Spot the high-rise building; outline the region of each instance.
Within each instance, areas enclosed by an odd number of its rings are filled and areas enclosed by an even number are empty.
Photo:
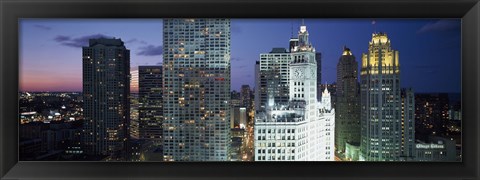
[[[400,86],[400,74],[399,53],[391,48],[391,43],[386,33],[373,33],[369,46],[368,53],[362,54],[361,78],[361,148],[360,160],[371,161],[398,161],[401,155],[402,134],[401,129],[402,118]]]
[[[273,48],[270,53],[266,53],[260,54],[259,78],[255,80],[259,82],[260,87],[255,88],[258,92],[258,96],[255,97],[259,104],[256,104],[256,110],[260,110],[264,109],[269,105],[275,101],[277,103],[287,103],[289,100],[289,64],[291,60],[291,53],[288,53],[285,48]]]
[[[401,143],[401,154],[402,160],[410,161],[414,159],[415,155],[415,100],[414,91],[410,88],[401,89],[402,118],[401,129],[402,140]]]
[[[316,52],[315,54],[315,58],[317,63],[317,86],[319,85],[322,84],[322,75],[321,71],[322,73],[321,67],[322,69],[321,61],[322,63],[321,59],[322,55],[320,52]],[[320,101],[321,101],[321,98],[322,88],[319,88],[317,87],[317,100]]]
[[[242,84],[240,93],[241,95],[240,99],[241,101],[242,106],[241,104],[241,106],[249,109],[251,105],[250,106],[251,102],[251,95],[250,86],[248,85],[243,85]]]
[[[231,107],[231,111],[230,116],[231,116],[230,123],[230,128],[238,128],[245,129],[247,120],[247,112],[245,107]]]
[[[163,80],[163,66],[139,66],[139,110],[139,126],[138,130],[140,139],[151,140],[155,144],[161,144],[163,135]]]
[[[163,44],[164,112],[164,161],[229,161],[230,133],[230,70],[230,19],[212,19],[206,18],[204,19],[163,19]]]
[[[421,140],[426,141],[429,136],[433,135],[437,136],[442,135],[447,131],[446,124],[449,118],[448,109],[449,111],[449,98],[448,93],[415,93],[415,112],[416,134],[416,138]]]
[[[131,92],[130,97],[130,131],[129,129],[131,139],[138,139],[140,138],[139,131],[139,104],[138,93],[135,93]]]
[[[131,80],[130,91],[133,93],[137,93],[139,90],[139,71],[138,69],[136,70],[131,70],[130,72],[131,76]]]
[[[255,80],[254,97],[254,109],[255,111],[259,111],[261,109],[260,102],[261,83],[260,82],[260,61],[256,61],[255,66]]]
[[[83,95],[84,105],[83,109],[84,119],[84,133],[83,140],[86,153],[90,155],[106,155],[110,157],[108,160],[120,160],[126,157],[126,143],[129,137],[130,105],[129,99],[130,91],[130,51],[125,47],[124,42],[120,39],[112,39],[100,38],[98,39],[89,39],[89,47],[83,47]]]
[[[288,69],[287,73],[289,77],[286,81],[288,85],[288,102],[278,102],[276,97],[270,96],[264,110],[258,111],[255,117],[254,133],[255,137],[255,161],[334,161],[334,140],[335,112],[331,105],[331,99],[330,94],[326,88],[322,95],[320,103],[317,99],[317,71],[315,56],[315,50],[308,40],[308,33],[306,26],[302,25],[298,34],[298,45],[292,48],[290,53],[290,59],[285,55],[284,57],[287,62],[286,66]],[[273,77],[279,77],[283,75],[283,71],[277,71],[270,76]]]
[[[358,77],[358,63],[349,48],[345,47],[337,65],[337,85],[336,92],[337,98],[335,124],[335,146],[337,154],[342,158],[344,156],[346,143],[348,143],[353,149],[355,145],[360,145],[360,95]]]

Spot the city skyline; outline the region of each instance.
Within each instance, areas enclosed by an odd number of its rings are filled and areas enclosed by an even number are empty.
[[[461,87],[460,68],[460,20],[450,19],[444,19],[374,20],[370,19],[352,20],[320,19],[305,19],[305,23],[313,33],[310,38],[317,51],[322,53],[322,82],[331,83],[336,79],[336,64],[344,45],[348,46],[357,59],[367,50],[363,43],[368,42],[373,31],[386,32],[393,39],[394,48],[399,50],[401,59],[402,79],[409,79],[401,82],[401,87],[413,87],[416,92],[460,92]],[[81,20],[23,19],[20,24],[20,91],[81,91],[81,60],[77,56],[82,52],[79,47],[84,46],[87,39],[102,36],[121,38],[132,52],[131,63],[132,70],[141,65],[156,65],[162,62],[162,20],[143,19],[135,20],[114,20],[110,19],[92,20]],[[255,61],[259,60],[258,54],[270,52],[271,48],[278,47],[288,48],[288,40],[296,31],[296,27],[301,23],[301,19],[232,19],[231,48],[232,48],[231,63],[232,90],[239,90],[241,85],[247,84],[254,88],[254,71]],[[93,26],[96,28],[78,28]]]
[[[409,38],[396,36],[394,31],[376,31],[376,21],[370,22],[374,30],[369,41],[362,43],[369,48],[356,58],[350,46],[343,45],[340,59],[334,60],[335,75],[328,71],[330,61],[321,58],[320,51],[311,37],[320,32],[312,30],[303,19],[297,28],[292,27],[290,37],[284,39],[289,49],[273,46],[269,53],[261,52],[256,55],[257,61],[236,61],[240,63],[251,63],[255,68],[254,91],[249,87],[251,83],[241,84],[241,92],[231,91],[234,75],[232,33],[244,32],[231,27],[231,20],[206,18],[188,19],[171,18],[162,20],[162,46],[154,46],[140,40],[123,40],[119,37],[100,34],[78,38],[67,36],[56,37],[55,42],[68,47],[81,48],[83,93],[67,92],[50,93],[20,92],[20,147],[22,159],[49,160],[153,161],[448,161],[461,160],[461,101],[452,93],[427,94],[417,93],[420,85],[440,82],[453,89],[459,89],[452,80],[459,78],[459,73],[447,79],[441,76],[404,79],[403,74],[418,76],[422,73],[442,70],[440,75],[448,75],[455,72],[452,57],[445,65],[437,55],[448,58],[453,52],[429,53],[426,49],[431,46],[420,40],[408,40],[408,46],[424,53],[415,54],[413,49],[397,49],[395,38],[390,34],[404,40]],[[44,73],[34,77],[58,81],[43,87],[61,84],[65,78],[74,84],[76,79],[68,76],[68,68],[56,70],[55,65],[43,64],[42,68],[32,69],[41,71],[47,69],[58,76],[49,78]],[[137,57],[162,55],[163,62],[131,69],[131,54]],[[272,35],[256,41],[247,41],[251,48],[257,46],[256,42],[272,42],[278,38],[272,30]],[[430,62],[423,71],[403,67],[404,58],[418,67],[423,63]],[[64,54],[61,49],[57,49],[50,60],[54,62]],[[248,80],[248,72],[243,71],[237,82]],[[139,94],[131,93],[131,80],[139,89]],[[135,43],[140,42],[138,48],[125,46],[125,42]],[[421,61],[408,57],[413,54],[417,57],[429,56]],[[432,30],[423,26],[416,33]],[[328,79],[332,78],[339,84],[328,84]],[[441,119],[433,117],[437,113],[443,114]],[[443,86],[435,85],[436,92]],[[38,48],[38,52],[49,53]],[[46,30],[52,27],[40,26]],[[349,138],[356,136],[361,139]]]

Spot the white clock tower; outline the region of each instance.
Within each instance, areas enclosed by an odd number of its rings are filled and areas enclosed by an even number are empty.
[[[289,78],[289,102],[284,104],[280,103],[273,103],[273,97],[270,97],[269,107],[264,111],[257,112],[255,115],[255,124],[254,128],[255,140],[255,161],[334,161],[334,131],[335,111],[331,108],[330,101],[330,95],[327,90],[322,96],[322,102],[318,102],[317,97],[317,64],[315,50],[309,41],[307,27],[302,24],[298,33],[298,42],[291,46],[290,61],[288,64]],[[282,141],[277,137],[283,137]],[[286,155],[282,154],[286,151]]]
[[[290,63],[290,100],[295,101],[304,101],[309,108],[313,110],[315,105],[317,101],[317,96],[316,92],[317,86],[317,66],[315,56],[315,50],[309,42],[308,37],[308,32],[305,25],[302,25],[298,33],[299,41],[298,46],[294,47],[292,53],[292,59]]]

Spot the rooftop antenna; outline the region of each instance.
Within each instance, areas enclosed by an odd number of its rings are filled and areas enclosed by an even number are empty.
[[[325,90],[328,90],[328,83],[329,82],[325,81]]]
[[[291,38],[295,37],[293,35],[293,20],[291,23]]]
[[[304,19],[302,19],[302,26],[306,25],[304,23]]]

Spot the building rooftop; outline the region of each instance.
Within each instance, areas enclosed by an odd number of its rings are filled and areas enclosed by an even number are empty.
[[[124,47],[124,42],[119,38],[120,39],[112,38],[108,38],[100,37],[102,38],[93,39],[89,39],[89,45],[90,47],[99,44],[106,46],[123,47]]]
[[[305,120],[304,115],[300,113],[290,110],[275,110],[273,111],[261,112],[257,114],[256,122],[273,123],[287,123],[304,122]]]
[[[256,117],[256,122],[263,122],[282,123],[301,122],[305,121],[305,109],[306,105],[305,101],[290,101],[289,103],[283,104],[279,104],[281,103],[276,104],[265,111],[257,112]]]
[[[287,53],[287,50],[284,48],[273,48],[271,52],[269,53]]]

